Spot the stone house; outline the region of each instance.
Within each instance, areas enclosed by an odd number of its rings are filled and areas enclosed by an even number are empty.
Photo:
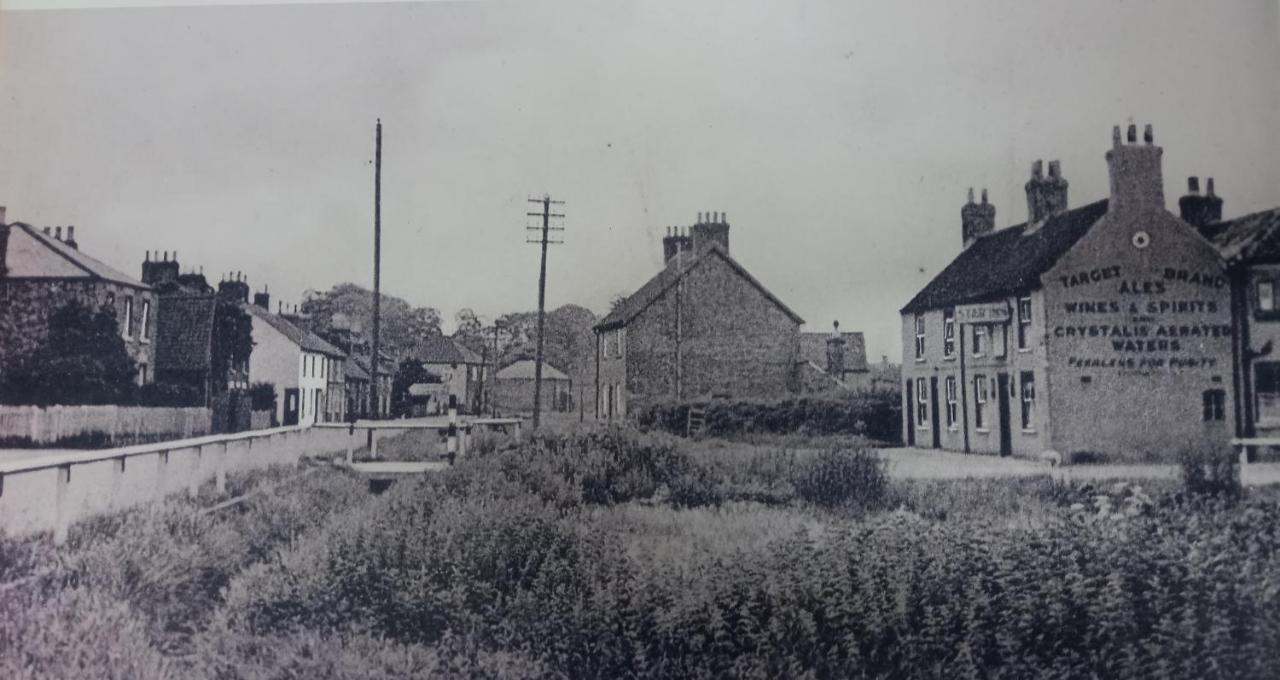
[[[154,340],[156,321],[155,293],[151,287],[82,252],[76,240],[74,226],[51,228],[38,229],[22,222],[5,223],[5,210],[0,206],[0,371],[8,363],[35,351],[47,337],[49,317],[56,311],[73,300],[95,309],[106,307],[114,313],[127,351],[137,368],[136,382],[140,385],[153,382],[156,344]]]
[[[1155,145],[1150,125],[1139,143],[1135,126],[1129,126],[1126,142],[1117,126],[1107,156],[1111,190],[1108,198],[1070,209],[1066,181],[1057,162],[1034,164],[1026,187],[1028,220],[996,231],[994,206],[970,197],[961,210],[962,251],[902,309],[904,429],[908,445],[971,452],[1035,456],[1051,450],[1066,459],[1078,452],[1131,460],[1173,460],[1182,452],[1227,449],[1236,400],[1227,398],[1235,382],[1232,297],[1226,265],[1217,248],[1193,224],[1165,209],[1160,147]]]
[[[660,400],[685,400],[715,397],[777,397],[798,390],[799,328],[804,321],[729,255],[729,225],[722,215],[709,213],[687,231],[676,230],[663,239],[665,268],[620,303],[593,328],[596,334],[595,413],[599,419],[617,419]]]
[[[478,354],[453,337],[441,335],[435,335],[424,339],[419,357],[427,371],[441,378],[446,388],[443,399],[445,408],[451,399],[456,403],[460,412],[469,413],[478,413],[480,409],[482,383],[481,378],[485,362]]]
[[[832,333],[812,332],[801,332],[798,370],[804,391],[814,392],[828,390],[865,390],[871,388],[871,374],[866,361],[865,340],[862,332],[840,332],[839,321],[834,321]]]

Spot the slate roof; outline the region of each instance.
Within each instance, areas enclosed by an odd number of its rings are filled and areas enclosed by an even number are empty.
[[[424,338],[420,359],[424,364],[482,364],[480,357],[451,337],[440,335],[434,335]]]
[[[1051,217],[1039,228],[1029,234],[1025,223],[998,230],[978,239],[965,249],[941,272],[901,309],[904,314],[988,300],[1031,290],[1040,285],[1039,277],[1053,266],[1107,211],[1108,201],[1104,199]]]
[[[799,361],[803,362],[807,361],[824,370],[827,364],[827,340],[831,337],[831,333],[811,332],[802,332],[800,336]],[[868,371],[866,357],[864,336],[862,332],[845,332],[840,334],[845,341],[845,371]]]
[[[692,257],[682,265],[669,264],[650,279],[631,295],[624,299],[603,319],[592,328],[596,330],[606,330],[627,324],[661,296],[666,291],[691,271],[712,257],[719,257],[799,325],[803,320],[752,276],[718,244],[713,244],[701,253]]]
[[[347,380],[351,380],[367,382],[371,381],[371,376],[368,370],[353,356],[348,356],[345,361],[345,376]]]
[[[85,277],[100,279],[140,289],[150,289],[146,284],[103,263],[77,249],[70,246],[50,235],[45,235],[42,230],[25,223],[16,222],[9,225],[23,231],[38,243],[57,254],[83,272]],[[36,272],[26,276],[40,277],[40,273]],[[15,256],[15,252],[11,249],[10,256]]]
[[[1246,262],[1280,262],[1280,207],[1217,223],[1206,227],[1203,231],[1209,235],[1212,241],[1222,255],[1229,263]]]
[[[535,378],[536,361],[531,360],[519,360],[498,371],[495,375],[496,379],[526,379],[531,380]],[[566,374],[544,361],[543,365],[542,376],[544,380],[558,380],[569,381],[570,379]]]
[[[313,333],[299,328],[285,319],[264,309],[258,305],[247,303],[241,303],[242,308],[250,314],[264,321],[301,348],[306,351],[319,353],[338,358],[345,358],[345,353]]]
[[[158,301],[156,328],[155,370],[206,371],[211,367],[212,339],[216,301],[215,296],[163,296]]]

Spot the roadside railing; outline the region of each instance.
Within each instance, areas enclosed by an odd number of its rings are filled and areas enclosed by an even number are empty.
[[[0,530],[12,536],[51,531],[56,544],[65,542],[69,526],[78,519],[100,513],[124,509],[184,491],[195,498],[201,485],[212,479],[217,493],[225,492],[227,474],[264,468],[274,465],[296,465],[304,455],[340,453],[348,443],[342,432],[324,428],[295,426],[225,435],[217,435],[111,449],[44,455],[33,449],[33,458],[0,463]]]
[[[470,447],[473,434],[480,432],[499,432],[504,434],[519,435],[523,422],[521,418],[461,418],[454,414],[439,418],[412,419],[377,421],[358,421],[354,423],[319,423],[311,427],[346,433],[345,447],[347,464],[353,463],[355,451],[367,444],[371,458],[377,459],[379,455],[379,439],[400,434],[407,431],[437,431],[446,441],[446,455],[465,455]]]

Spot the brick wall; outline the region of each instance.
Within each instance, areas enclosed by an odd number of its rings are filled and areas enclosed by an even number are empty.
[[[625,365],[626,411],[631,413],[653,402],[677,398],[676,379],[676,300],[680,297],[680,396],[690,400],[723,393],[735,397],[773,397],[788,394],[796,388],[796,363],[799,351],[799,324],[721,258],[711,254],[686,275],[681,291],[673,287],[635,318],[626,328],[623,358],[602,359],[602,386]]]

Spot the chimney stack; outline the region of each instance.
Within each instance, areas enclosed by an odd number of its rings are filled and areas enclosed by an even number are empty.
[[[74,235],[75,225],[68,225],[65,243],[70,247],[78,250],[78,243],[75,239]]]
[[[262,309],[269,312],[269,307],[270,297],[267,286],[264,285],[264,288],[262,292],[256,293],[254,295],[253,303]]]
[[[1113,127],[1113,146],[1105,155],[1109,167],[1111,193],[1108,208],[1108,212],[1129,211],[1163,210],[1165,206],[1162,173],[1162,149],[1154,144],[1154,137],[1151,125],[1145,125],[1142,144],[1137,143],[1137,125],[1129,124],[1127,132],[1127,143],[1121,143],[1120,126]]]
[[[705,221],[703,214],[699,213],[698,223],[693,226],[691,235],[693,251],[698,254],[715,245],[721,247],[727,255],[729,251],[729,224],[723,221],[713,222],[714,213],[705,213]]]
[[[833,331],[827,340],[827,365],[826,369],[828,374],[842,380],[845,368],[845,358],[846,342],[839,330],[839,320],[833,322]]]
[[[686,235],[682,235],[679,228],[668,227],[667,235],[663,239],[663,250],[664,264],[670,264],[676,257],[677,253],[690,251],[692,247],[692,240]]]
[[[971,187],[968,191],[967,202],[962,208],[961,212],[962,220],[962,246],[966,248],[979,238],[993,231],[995,226],[995,207],[988,202],[987,190],[983,188],[981,194],[981,203],[974,203],[974,192]]]
[[[180,268],[176,256],[171,261],[168,256],[168,251],[163,251],[163,260],[159,255],[160,251],[156,251],[157,257],[153,258],[149,250],[142,266],[142,282],[153,287],[157,287],[166,284],[179,282]]]
[[[56,226],[55,230],[55,234],[54,238],[61,242],[63,239],[62,230],[62,226]]]
[[[1027,222],[1030,227],[1067,210],[1067,197],[1068,183],[1062,175],[1060,161],[1054,159],[1048,163],[1048,176],[1044,176],[1042,161],[1037,159],[1032,166],[1032,176],[1025,186],[1028,210]]]
[[[1180,216],[1182,220],[1194,226],[1208,237],[1205,227],[1220,222],[1222,218],[1223,199],[1215,195],[1213,179],[1208,177],[1206,184],[1206,191],[1204,195],[1200,195],[1199,177],[1188,177],[1188,185],[1187,194],[1179,199]]]

